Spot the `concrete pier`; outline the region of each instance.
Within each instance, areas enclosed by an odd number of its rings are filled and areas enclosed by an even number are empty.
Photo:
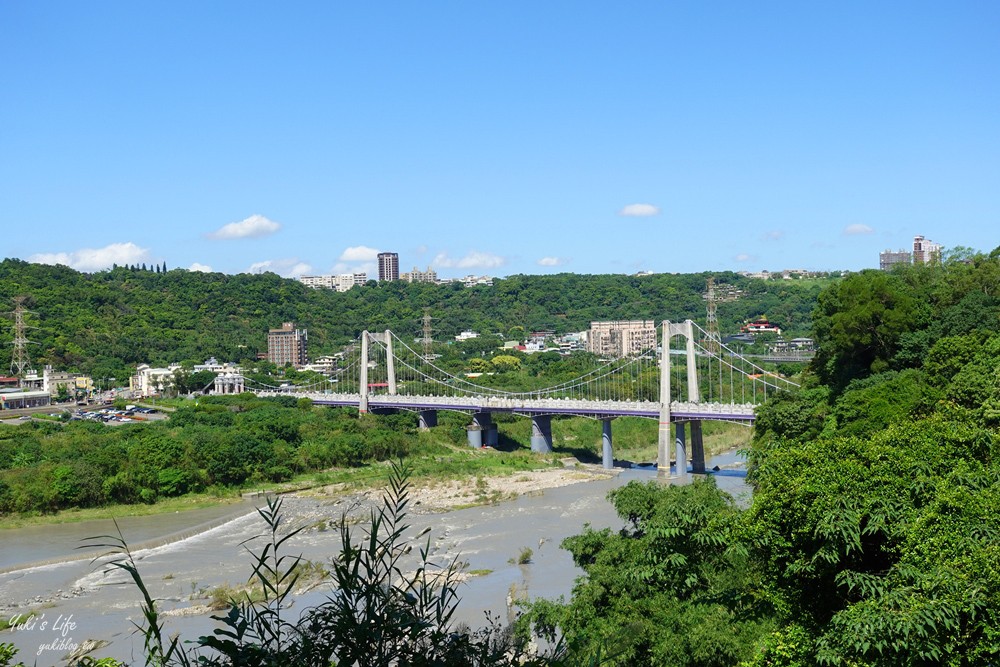
[[[604,469],[610,469],[614,468],[613,457],[612,434],[611,419],[602,419],[602,460]]]
[[[437,426],[437,410],[422,410],[418,412],[418,430],[425,431]]]
[[[675,475],[678,477],[685,477],[687,474],[687,458],[685,436],[686,427],[684,422],[677,422],[675,425],[675,456],[676,460]]]
[[[706,470],[706,466],[704,449],[702,431],[702,422],[700,420],[690,422],[691,442],[692,472],[696,474],[705,474]]]
[[[486,411],[473,413],[473,424],[481,429],[482,433],[482,444],[487,446],[496,447],[498,443],[498,428],[492,421],[491,413]]]
[[[548,453],[553,451],[551,427],[551,415],[539,415],[531,417],[532,423],[531,448],[532,452]]]

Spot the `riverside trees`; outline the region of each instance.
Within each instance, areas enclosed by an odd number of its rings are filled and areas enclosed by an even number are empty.
[[[985,665],[1000,660],[1000,370],[1000,251],[988,255],[965,255],[942,265],[853,275],[821,294],[815,316],[815,336],[821,352],[801,392],[777,396],[759,409],[747,475],[755,493],[750,507],[739,513],[707,483],[689,489],[626,487],[611,497],[629,527],[620,532],[588,530],[564,543],[585,572],[567,603],[538,602],[528,611],[541,633],[563,632],[568,646],[581,646],[583,656],[601,653],[609,664],[739,665],[746,667]]]

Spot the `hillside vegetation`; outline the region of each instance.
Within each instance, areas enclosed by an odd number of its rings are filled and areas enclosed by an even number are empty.
[[[495,281],[494,287],[372,282],[344,293],[313,289],[271,273],[230,275],[176,270],[162,271],[122,268],[86,275],[65,267],[33,264],[10,258],[0,263],[0,303],[12,310],[14,296],[27,295],[29,334],[29,353],[34,363],[125,380],[129,368],[141,363],[201,362],[213,356],[222,361],[253,360],[258,352],[266,350],[266,331],[288,320],[308,329],[311,357],[334,352],[364,331],[391,329],[403,338],[421,336],[424,312],[431,314],[434,339],[445,342],[464,329],[506,335],[514,327],[563,333],[588,329],[590,321],[603,319],[704,320],[706,274],[658,274],[649,276],[593,275],[513,276]],[[745,292],[743,299],[719,304],[719,321],[724,333],[735,331],[743,320],[765,314],[794,334],[808,332],[810,312],[824,281],[755,281],[732,273],[715,274],[717,284],[732,284]]]

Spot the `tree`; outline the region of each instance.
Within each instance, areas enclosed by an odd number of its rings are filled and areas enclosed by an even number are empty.
[[[926,320],[928,314],[913,297],[900,277],[893,273],[869,270],[854,274],[823,291],[819,296],[814,318],[814,336],[817,342],[817,352],[812,365],[821,380],[838,391],[843,389],[851,380],[887,370],[904,334]]]
[[[687,486],[662,486],[658,484],[633,482],[612,492],[609,497],[627,527],[620,531],[586,529],[582,534],[566,539],[563,544],[586,574],[576,583],[571,600],[565,604],[542,601],[530,605],[521,625],[529,625],[552,641],[561,631],[570,663],[583,664],[600,658],[603,665],[732,665],[751,656],[756,640],[771,628],[766,606],[750,592],[759,572],[731,536],[739,513],[730,497],[718,489],[710,478]]]
[[[513,372],[519,370],[521,367],[521,361],[519,358],[512,355],[496,355],[491,360],[492,366],[499,372]]]

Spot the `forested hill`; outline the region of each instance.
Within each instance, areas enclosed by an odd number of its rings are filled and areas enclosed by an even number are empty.
[[[250,359],[266,348],[266,330],[288,320],[308,329],[311,356],[336,351],[338,346],[356,338],[361,331],[391,329],[402,336],[421,336],[421,317],[429,311],[436,340],[447,339],[465,329],[503,333],[518,325],[526,330],[553,330],[559,333],[585,330],[593,319],[692,319],[704,324],[706,278],[713,274],[718,285],[732,285],[745,293],[739,299],[718,304],[719,322],[724,334],[734,331],[742,321],[763,314],[793,334],[806,334],[818,292],[830,280],[753,280],[732,273],[702,274],[514,276],[496,280],[492,287],[372,282],[344,293],[313,289],[271,273],[231,275],[174,270],[166,271],[123,268],[86,275],[63,266],[40,265],[9,258],[0,263],[0,310],[13,311],[13,296],[27,295],[30,347],[32,362],[104,376],[120,375],[123,369],[137,363],[200,362],[211,356],[228,361]],[[13,333],[8,327],[2,337],[9,343]]]

